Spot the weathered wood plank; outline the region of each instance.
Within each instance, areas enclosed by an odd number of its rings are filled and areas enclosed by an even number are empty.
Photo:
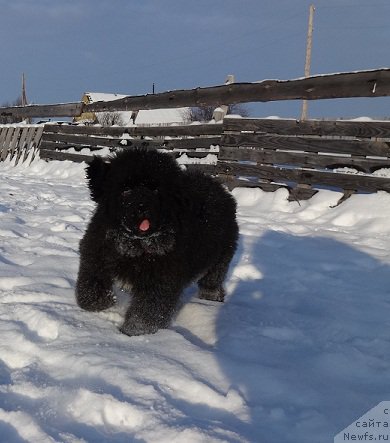
[[[265,164],[290,165],[300,166],[314,168],[322,168],[333,169],[343,167],[349,167],[357,169],[358,171],[370,173],[380,168],[390,168],[390,158],[387,159],[383,158],[379,159],[349,156],[339,156],[325,155],[314,153],[307,153],[291,152],[271,150],[260,150],[247,148],[225,147],[221,147],[218,156],[218,160],[239,161],[247,161]]]
[[[302,187],[298,185],[292,188],[289,187],[289,196],[288,200],[291,201],[309,200],[311,197],[318,193],[318,190],[316,190],[310,187]]]
[[[178,150],[167,151],[176,158],[178,158],[185,154],[189,158],[195,158],[199,159],[206,158],[208,155],[213,154],[217,155],[217,153],[212,153],[208,150],[198,151],[186,149],[182,149]],[[70,152],[66,149],[60,150],[62,149],[57,149],[58,145],[45,143],[41,146],[40,150],[45,153],[46,158],[48,158],[48,152],[57,152],[65,154],[80,155],[92,156],[96,153],[99,154],[98,152],[101,148],[91,149],[91,154],[79,154],[76,148],[76,152]],[[54,154],[56,159],[60,159],[63,158],[59,155]],[[115,149],[110,153],[115,154]]]
[[[139,147],[137,146],[145,147],[143,146],[149,147],[162,148],[170,150],[177,149],[181,149],[185,150],[201,148],[210,148],[211,145],[215,146],[219,145],[220,141],[220,137],[203,137],[201,138],[171,139],[160,141],[149,140],[123,139],[121,144],[118,146],[123,147]]]
[[[8,127],[3,127],[1,128],[0,129],[0,150],[3,146],[4,140],[5,140],[6,134],[8,130]]]
[[[93,158],[93,153],[89,154],[85,154],[71,153],[64,151],[57,151],[49,149],[40,149],[40,158],[50,160],[68,160],[76,162],[83,162],[81,161],[90,162]],[[210,165],[196,164],[186,165],[192,169],[196,169],[204,171],[210,173],[216,166]],[[194,152],[190,153],[186,153],[189,158],[196,158],[200,159],[205,157],[210,153],[204,152]],[[180,157],[184,152],[170,152],[176,158]]]
[[[151,140],[129,140],[130,143],[126,144],[120,144],[118,140],[112,139],[106,139],[94,140],[90,139],[82,144],[82,140],[71,140],[62,142],[50,141],[43,137],[41,144],[41,149],[55,149],[64,151],[70,148],[75,148],[76,150],[80,150],[86,148],[93,150],[98,150],[107,147],[114,151],[118,149],[129,147],[156,148],[160,147],[162,143],[158,143]]]
[[[82,147],[86,147],[90,146],[95,147],[121,147],[120,139],[116,138],[98,137],[78,134],[44,133],[42,139],[42,143],[51,142],[58,142],[58,149],[66,149],[73,146]]]
[[[180,148],[174,150],[172,149],[168,151],[177,158],[185,154],[190,158],[204,158],[211,154],[217,155],[217,152],[212,152],[208,149],[197,150],[191,149],[178,149]],[[40,146],[40,150],[46,153],[50,151],[55,151],[65,153],[69,150],[69,146],[64,147],[64,145],[58,144],[54,142],[42,141]],[[80,151],[85,148],[90,149],[92,153],[89,155],[94,155],[95,151],[99,151],[103,147],[83,146],[80,145],[73,148],[77,151]],[[110,150],[113,154],[116,152],[116,148],[111,148]],[[162,150],[168,149],[167,148],[160,146],[156,146]],[[81,155],[77,153],[71,153],[72,155]],[[120,149],[126,149],[126,145]],[[155,147],[152,148],[155,149]]]
[[[13,137],[15,137],[15,132],[18,130],[14,127],[10,127],[8,130],[6,138],[4,142],[4,148],[9,151],[7,155],[10,155],[12,158],[12,153],[11,149],[10,149]]]
[[[276,80],[268,80],[256,83],[236,83],[215,87],[170,91],[158,94],[150,94],[139,96],[131,96],[109,102],[98,102],[90,104],[84,106],[83,112],[98,112],[145,109],[170,108],[192,106],[217,105],[251,102],[262,102],[282,100],[307,100],[356,97],[377,97],[390,95],[390,69],[379,69],[379,70],[332,74],[284,81]]]
[[[38,149],[41,139],[41,138],[43,131],[43,126],[38,126],[40,127],[35,127],[34,131],[32,131],[32,137],[29,143],[29,145],[28,149],[25,149],[23,154],[22,161],[22,162],[26,161],[26,160],[29,155],[31,150],[33,150],[33,154],[31,158],[31,160],[33,160],[39,148]]]
[[[353,140],[345,139],[334,139],[302,137],[296,137],[290,136],[286,137],[275,135],[269,135],[245,133],[239,134],[223,134],[221,141],[222,146],[232,147],[236,146],[243,147],[251,147],[261,149],[275,149],[314,152],[334,153],[339,154],[349,154],[365,156],[375,156],[386,157],[390,156],[390,142],[382,141]]]
[[[22,127],[16,127],[14,131],[12,139],[10,143],[9,150],[10,157],[12,158],[17,150],[19,145],[19,141],[21,137],[22,133]]]
[[[220,141],[220,137],[207,137],[195,138],[158,140],[160,141],[141,139],[127,139],[100,137],[77,134],[44,133],[42,140],[42,147],[47,148],[54,146],[52,143],[57,142],[56,149],[66,149],[70,147],[82,148],[83,147],[108,147],[112,148],[135,147],[153,147],[157,148],[162,146],[167,149],[176,149],[181,148],[185,149],[194,148],[192,149],[209,147],[212,145],[218,145]]]
[[[36,129],[35,127],[27,126],[25,135],[24,139],[20,139],[19,145],[16,150],[16,157],[15,164],[18,164],[19,160],[26,157],[31,147],[31,143],[33,138],[35,134]]]
[[[0,131],[0,159],[3,160],[7,157],[9,150],[10,140],[14,132],[14,128],[10,127],[2,127]]]
[[[185,165],[187,170],[194,170],[202,172],[209,175],[215,175],[216,173],[216,165],[204,164],[189,164]]]
[[[0,108],[0,116],[9,117],[20,117],[24,118],[45,117],[68,117],[77,116],[82,113],[83,103],[76,102],[76,103],[57,104],[29,105],[22,107],[23,106],[11,107],[6,107]]]
[[[342,188],[348,190],[364,190],[372,192],[379,190],[384,190],[390,193],[390,178],[378,177],[370,175],[350,174],[334,172],[329,172],[298,168],[294,169],[283,168],[274,166],[258,165],[245,165],[236,163],[220,162],[216,165],[218,173],[238,176],[255,177],[259,179],[277,182],[280,180],[286,182],[293,182],[298,184],[319,185],[324,185]]]
[[[169,149],[189,149],[206,148],[210,148],[210,146],[219,146],[220,142],[220,137],[203,137],[199,138],[175,139],[169,140],[165,139],[162,144],[164,148]]]
[[[28,136],[29,131],[29,127],[27,126],[23,126],[25,127],[21,127],[21,133],[17,144],[15,148],[15,155],[16,155],[18,159],[21,151],[22,150],[26,148],[26,140]]]
[[[88,162],[92,161],[93,157],[93,155],[87,155],[71,153],[44,149],[40,149],[40,151],[39,155],[41,159],[52,160],[69,160],[71,161],[80,163],[84,161],[88,163]]]
[[[30,105],[23,107],[8,107],[0,108],[0,116],[29,118],[36,117],[67,117],[78,116],[83,112],[104,112],[183,107],[211,105],[216,106],[228,104],[251,102],[262,102],[282,100],[307,100],[354,97],[381,97],[390,95],[390,68],[376,70],[331,74],[291,80],[267,80],[255,83],[235,83],[227,85],[187,90],[179,90],[139,96],[130,96],[110,102],[98,102],[90,104],[74,103],[47,105]]]
[[[209,124],[199,125],[195,124],[191,125],[173,126],[119,126],[113,126],[109,127],[97,126],[67,125],[63,124],[59,125],[53,124],[46,124],[44,131],[46,133],[79,134],[102,136],[121,137],[124,133],[133,136],[174,136],[172,137],[187,136],[216,135],[222,134],[222,124]]]
[[[390,121],[369,121],[365,122],[359,121],[350,121],[334,120],[330,121],[314,120],[307,120],[303,121],[297,120],[273,119],[246,119],[229,118],[228,116],[224,118],[223,127],[224,131],[236,131],[234,132],[248,131],[272,134],[300,136],[298,135],[325,136],[346,136],[360,138],[390,138]]]

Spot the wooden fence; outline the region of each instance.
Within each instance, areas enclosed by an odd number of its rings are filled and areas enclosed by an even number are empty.
[[[29,157],[39,150],[40,158],[89,162],[94,154],[105,148],[104,154],[131,147],[157,148],[168,152],[181,159],[186,156],[184,163],[192,163],[187,167],[200,169],[217,177],[231,188],[239,186],[258,187],[269,192],[284,186],[290,191],[290,197],[294,199],[310,198],[322,186],[342,189],[347,196],[357,191],[374,192],[378,190],[390,191],[390,121],[338,121],[262,119],[227,118],[220,124],[162,127],[111,127],[53,124],[18,127],[7,126],[0,130],[1,158],[16,156],[16,161]]]
[[[89,161],[92,154],[97,153],[103,149],[105,154],[121,148],[141,147],[148,148],[157,148],[169,151],[178,157],[184,154],[190,159],[203,158],[213,152],[217,155],[218,151],[211,146],[219,146],[222,130],[222,124],[215,124],[155,127],[117,127],[85,126],[56,124],[49,124],[45,126],[40,145],[40,158],[79,161]],[[89,154],[84,154],[82,150],[89,150]]]
[[[357,191],[374,192],[381,190],[390,191],[390,121],[327,121],[311,120],[305,121],[274,119],[240,119],[226,117],[222,124],[163,127],[112,127],[45,124],[39,148],[41,158],[90,162],[93,154],[105,149],[104,155],[117,150],[135,147],[154,148],[169,152],[191,168],[195,168],[216,176],[231,188],[239,186],[258,187],[269,192],[285,186],[290,192],[290,199],[309,199],[322,186],[343,190],[346,197]]]
[[[89,161],[93,153],[103,148],[109,152],[121,148],[141,146],[167,150],[177,157],[185,154],[191,163],[211,154],[216,158],[213,164],[189,165],[217,176],[230,187],[241,186],[254,186],[271,191],[281,187],[289,189],[291,197],[296,199],[309,198],[322,186],[333,187],[344,190],[346,197],[357,191],[374,192],[378,190],[390,191],[390,122],[313,121],[225,118],[222,124],[157,127],[109,127],[48,124],[35,130],[6,127],[0,130],[0,151],[1,159],[16,153],[24,158],[32,148],[39,147],[41,158],[52,159],[70,159],[74,161]],[[174,91],[152,95],[128,97],[110,102],[99,102],[87,105],[80,103],[57,105],[37,105],[22,107],[0,108],[0,115],[24,117],[63,116],[75,116],[85,112],[117,111],[205,105],[216,105],[260,101],[357,97],[382,97],[390,95],[390,69],[335,74],[285,81],[272,80],[256,83],[244,83],[185,91]],[[88,156],[83,152],[88,147]]]
[[[44,127],[41,125],[18,126],[14,125],[0,125],[0,160],[4,161],[7,157],[11,158],[15,158],[16,163],[20,161],[24,161],[29,155],[33,151],[37,150],[39,146]]]
[[[270,192],[280,187],[287,187],[290,191],[290,198],[299,199],[310,198],[322,186],[337,188],[344,191],[346,197],[357,191],[374,192],[381,190],[390,191],[390,121],[368,121],[364,122],[344,121],[304,121],[271,119],[225,119],[224,121],[217,166],[215,173],[224,177],[230,187],[243,186],[259,187]]]

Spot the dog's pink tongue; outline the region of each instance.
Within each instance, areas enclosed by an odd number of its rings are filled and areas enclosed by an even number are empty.
[[[144,232],[148,231],[150,227],[150,221],[147,219],[145,219],[140,223],[139,228],[140,230]]]

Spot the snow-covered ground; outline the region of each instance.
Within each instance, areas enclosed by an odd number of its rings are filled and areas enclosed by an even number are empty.
[[[6,443],[45,442],[182,443],[214,442],[313,443],[332,442],[334,435],[379,402],[390,399],[390,194],[355,195],[337,208],[331,208],[340,197],[340,193],[324,190],[305,203],[287,202],[284,189],[273,193],[244,189],[235,190],[241,235],[239,248],[233,262],[227,284],[228,298],[224,305],[196,299],[196,287],[189,288],[183,296],[183,305],[171,328],[150,336],[128,337],[119,333],[118,329],[128,298],[120,293],[118,306],[104,313],[87,313],[76,307],[73,291],[78,267],[78,242],[93,209],[84,180],[83,165],[35,160],[31,166],[0,163],[0,441]]]

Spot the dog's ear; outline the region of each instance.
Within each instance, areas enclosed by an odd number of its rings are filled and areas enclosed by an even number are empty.
[[[88,182],[91,197],[95,202],[99,202],[104,193],[104,189],[105,181],[107,174],[110,168],[110,163],[105,162],[102,157],[95,156],[91,163],[87,166],[86,171],[86,175]]]

